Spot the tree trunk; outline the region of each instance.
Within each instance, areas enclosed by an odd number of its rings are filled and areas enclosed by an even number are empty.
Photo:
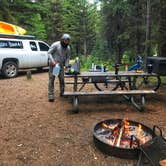
[[[141,20],[140,16],[141,18],[140,14],[139,5],[140,7],[139,0],[137,0],[136,3],[136,56],[139,54],[141,54],[141,36],[140,29],[141,23],[140,18]]]
[[[75,47],[77,58],[79,55],[79,45],[76,41]]]
[[[165,13],[166,9],[166,2],[165,0],[161,0],[160,3],[160,16],[159,29],[159,33],[158,48],[158,55],[164,57],[166,57],[166,11]]]
[[[117,43],[117,58],[116,59],[117,63],[121,63],[122,51],[122,42],[120,38],[119,37],[121,34],[121,27],[122,29],[121,18],[120,11],[117,11],[117,17],[116,15],[117,19],[117,38],[118,36]]]
[[[147,13],[146,28],[146,51],[145,60],[146,58],[146,57],[151,56],[151,22],[150,18],[151,20],[150,15],[150,11],[151,7],[150,0],[147,0]]]
[[[84,48],[84,56],[87,57],[87,42],[85,37],[84,41],[83,46],[84,44],[83,50]]]
[[[122,46],[120,40],[117,45],[118,53],[117,59],[117,63],[121,63],[122,53]]]

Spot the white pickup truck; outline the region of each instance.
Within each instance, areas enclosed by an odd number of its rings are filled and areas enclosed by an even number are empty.
[[[12,78],[17,76],[18,72],[19,69],[32,68],[36,68],[40,69],[44,67],[48,66],[48,57],[47,52],[49,48],[49,45],[43,41],[35,40],[30,36],[25,37],[21,36],[16,37],[16,34],[13,38],[13,35],[7,35],[7,37],[2,35],[0,35],[0,70],[3,76],[7,78]]]

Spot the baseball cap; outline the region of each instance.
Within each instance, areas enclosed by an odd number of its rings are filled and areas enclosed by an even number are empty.
[[[61,38],[62,39],[69,39],[70,41],[71,38],[69,34],[63,34]]]

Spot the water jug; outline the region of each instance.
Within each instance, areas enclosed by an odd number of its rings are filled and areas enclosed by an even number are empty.
[[[54,66],[53,70],[53,74],[54,76],[58,76],[60,71],[60,67],[58,63]]]

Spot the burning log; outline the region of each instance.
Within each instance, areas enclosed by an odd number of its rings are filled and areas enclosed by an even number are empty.
[[[118,138],[116,145],[118,148],[120,145],[120,144],[122,136],[124,130],[124,126],[122,124],[122,128],[121,126]]]
[[[113,135],[115,135],[115,136],[113,143],[115,144],[112,144],[118,147],[120,146],[121,140],[124,130],[124,124],[125,124],[123,120],[122,122],[118,122],[120,123],[116,126],[118,127],[115,127],[113,131]]]
[[[107,124],[103,122],[102,125],[103,128],[105,128],[113,130],[119,125],[117,124],[111,124],[107,125]]]
[[[166,166],[166,159],[162,160],[159,162],[160,166]]]

